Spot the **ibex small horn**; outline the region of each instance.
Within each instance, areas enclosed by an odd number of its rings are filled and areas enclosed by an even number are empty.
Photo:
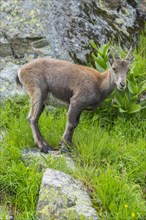
[[[126,60],[130,60],[130,56],[132,51],[132,46],[130,46],[130,48],[125,59]]]
[[[111,47],[114,52],[114,55],[115,59],[120,59],[120,57],[116,49],[112,46]]]

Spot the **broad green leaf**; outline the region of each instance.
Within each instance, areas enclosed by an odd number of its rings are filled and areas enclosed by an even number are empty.
[[[104,44],[100,46],[99,51],[99,52],[103,54],[104,46],[106,44]]]
[[[119,105],[115,104],[114,104],[111,106],[118,108],[119,108]]]
[[[106,64],[110,62],[108,62],[108,58],[107,54],[104,58],[104,60],[106,63]]]
[[[129,91],[133,94],[137,94],[138,90],[138,87],[130,80],[128,80],[128,87]]]
[[[94,60],[96,59],[96,57],[94,53],[92,51],[92,54],[91,54]]]
[[[91,46],[98,51],[98,49],[95,43],[93,43],[95,42],[91,40],[89,41]]]
[[[146,90],[146,80],[145,80],[139,85],[142,86],[142,92]]]
[[[121,108],[119,108],[119,110],[121,113],[125,113],[129,110],[125,110]]]
[[[140,111],[142,107],[141,106],[141,105],[133,103],[133,105],[132,103],[128,111],[129,114],[134,113]]]
[[[124,100],[125,104],[125,109],[129,109],[129,107],[131,104],[131,103],[129,99],[128,95],[125,91],[124,97],[125,96]]]
[[[116,92],[115,95],[114,99],[116,102],[120,107],[123,106],[124,106],[124,99],[120,96],[118,92]]]
[[[98,71],[103,72],[106,70],[104,69],[95,61],[95,66]]]
[[[140,94],[144,91],[146,90],[146,81],[141,82],[139,85],[135,84],[137,83],[132,80],[128,80],[128,88],[130,92],[134,95],[138,96]]]
[[[102,58],[103,60],[104,58],[104,56],[102,52],[100,51],[98,51],[98,56]]]
[[[104,55],[107,55],[108,50],[110,46],[110,42],[108,42],[105,46],[103,52]]]
[[[138,96],[139,95],[135,95],[133,96],[132,96],[131,100],[134,101],[136,101]]]
[[[106,62],[105,64],[104,60],[97,58],[95,58],[95,60],[105,71],[106,69]]]

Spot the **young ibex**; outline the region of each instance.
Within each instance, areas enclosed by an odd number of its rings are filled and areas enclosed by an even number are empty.
[[[47,100],[49,101],[51,95],[56,99],[61,100],[64,104],[69,106],[68,111],[67,122],[65,130],[60,144],[61,146],[61,152],[67,151],[67,145],[72,145],[72,138],[74,129],[78,125],[80,116],[82,111],[87,109],[92,110],[98,107],[99,105],[116,87],[120,90],[124,90],[126,87],[126,79],[130,64],[130,57],[131,49],[130,49],[125,59],[125,60],[120,59],[117,53],[115,55],[115,61],[112,57],[111,66],[108,70],[103,73],[100,73],[96,70],[88,67],[75,64],[66,61],[53,59],[49,58],[39,58],[35,59],[22,67],[19,71],[16,80],[17,84],[22,85],[25,87],[30,97],[31,106],[28,118],[33,135],[35,143],[42,152],[46,153],[52,150],[51,146],[49,146],[42,136],[39,130],[38,125],[38,120],[43,110]]]

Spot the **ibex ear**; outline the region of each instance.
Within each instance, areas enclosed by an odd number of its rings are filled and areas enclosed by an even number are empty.
[[[108,57],[110,65],[112,66],[112,65],[114,61],[114,60],[113,56],[109,53]]]

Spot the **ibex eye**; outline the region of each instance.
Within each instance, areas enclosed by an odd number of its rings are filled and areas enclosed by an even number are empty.
[[[115,73],[117,69],[114,67],[112,68]]]

